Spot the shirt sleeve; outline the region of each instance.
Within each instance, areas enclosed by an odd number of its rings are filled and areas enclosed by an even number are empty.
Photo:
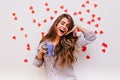
[[[44,58],[40,60],[37,59],[37,57],[40,51],[41,45],[45,44],[43,43],[41,43],[37,49],[36,52],[33,63],[33,65],[38,66],[36,67],[41,67],[42,66],[44,62]]]
[[[89,31],[87,33],[83,33],[83,35],[79,36],[78,35],[77,45],[78,43],[78,48],[82,48],[81,47],[89,44],[95,40],[97,38],[95,34],[93,33],[95,32]]]

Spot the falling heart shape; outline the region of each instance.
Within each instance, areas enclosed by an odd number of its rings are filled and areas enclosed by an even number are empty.
[[[83,18],[80,18],[80,21],[83,22]]]
[[[106,52],[106,49],[104,49],[100,50],[104,53]]]
[[[99,5],[96,4],[94,4],[94,8],[95,8]]]
[[[24,37],[27,38],[28,36],[28,34],[25,34]]]
[[[103,47],[107,48],[108,46],[104,41],[102,44]]]
[[[30,47],[27,47],[27,51],[30,51]]]
[[[81,7],[85,8],[85,4],[82,4]]]
[[[100,24],[95,24],[95,28],[96,26],[98,29],[99,25]]]
[[[45,33],[43,32],[41,32],[42,38],[44,37]]]
[[[45,6],[48,6],[48,3],[46,1]]]
[[[85,46],[84,47],[83,45],[82,50],[84,53],[87,49],[87,47]]]
[[[98,34],[98,31],[95,30],[94,33],[97,34]]]
[[[14,36],[11,38],[15,40],[16,38],[16,36]]]
[[[82,12],[80,11],[78,11],[78,14],[82,14]]]
[[[38,23],[38,27],[42,26],[40,25],[42,24]]]
[[[36,11],[32,10],[31,13],[34,14],[35,12]]]
[[[77,14],[77,12],[74,12],[73,15],[76,16]]]
[[[63,5],[59,7],[62,9],[65,7]]]
[[[16,16],[16,13],[12,13],[13,16]]]
[[[32,10],[33,8],[33,6],[30,6],[29,9]]]
[[[86,59],[90,59],[91,58],[90,55],[86,55]]]
[[[88,1],[90,0],[87,0],[86,3],[87,4],[91,3]]]
[[[20,27],[20,31],[23,31],[25,29],[22,27]]]
[[[95,14],[92,14],[92,18],[96,17],[95,16]]]
[[[52,16],[50,16],[50,19],[53,20],[55,18]]]
[[[101,19],[101,17],[98,17],[97,20],[100,21]]]
[[[90,25],[91,23],[91,21],[88,21],[87,24]]]
[[[100,35],[104,33],[101,29],[100,31]]]
[[[46,8],[46,11],[50,11],[50,8]]]
[[[64,12],[68,12],[68,9],[65,9]]]
[[[14,17],[14,20],[18,20],[18,18],[16,17]]]
[[[33,19],[33,23],[36,23],[36,19]]]
[[[28,43],[25,45],[28,47],[30,47],[30,44]]]
[[[90,13],[90,9],[87,9],[86,12],[89,13]]]
[[[54,10],[54,13],[57,14],[57,10]]]
[[[24,59],[24,63],[25,61],[27,64],[28,60],[29,59]]]
[[[91,19],[91,22],[95,22],[95,20],[93,19]]]
[[[46,23],[47,21],[47,19],[44,19],[43,22]]]

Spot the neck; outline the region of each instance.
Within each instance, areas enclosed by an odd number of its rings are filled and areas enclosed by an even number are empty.
[[[61,37],[57,36],[56,37],[53,42],[55,45],[59,42],[60,38]]]

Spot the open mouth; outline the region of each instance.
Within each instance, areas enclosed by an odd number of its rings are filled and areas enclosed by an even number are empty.
[[[66,31],[60,29],[59,31],[63,33]]]

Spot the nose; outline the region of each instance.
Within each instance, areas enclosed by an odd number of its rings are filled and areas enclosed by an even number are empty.
[[[66,27],[66,25],[63,25],[64,30]]]

